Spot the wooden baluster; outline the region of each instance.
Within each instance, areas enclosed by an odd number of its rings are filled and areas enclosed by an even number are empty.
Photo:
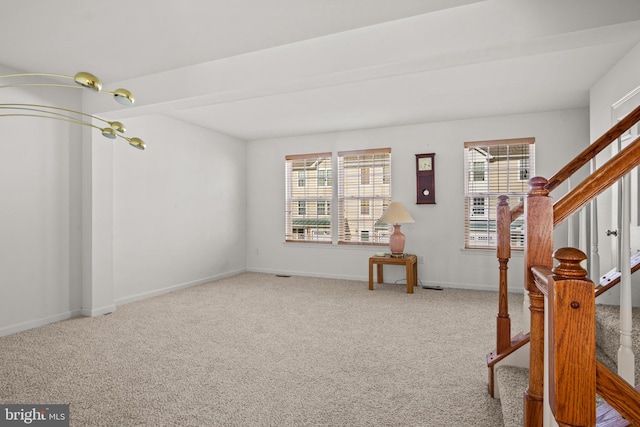
[[[502,195],[498,197],[497,214],[497,256],[499,264],[499,310],[497,316],[497,342],[496,349],[498,354],[502,353],[510,347],[511,337],[511,326],[508,305],[508,280],[507,273],[509,260],[511,256],[510,231],[511,217],[508,196]]]
[[[595,296],[594,292],[595,284],[586,278],[587,272],[579,264],[588,257],[581,251],[574,248],[561,248],[554,253],[554,257],[559,261],[559,265],[552,269],[554,274],[549,282],[548,295],[549,324],[548,328],[549,358],[549,404],[558,424],[562,426],[594,426],[596,419],[595,394],[596,390]]]
[[[531,319],[530,330],[530,356],[529,379],[528,387],[524,394],[524,427],[538,427],[543,425],[543,395],[544,373],[544,296],[535,285],[531,267],[536,266],[542,266],[550,268],[553,266],[553,203],[546,188],[547,180],[541,177],[534,177],[529,180],[530,190],[525,201],[525,268],[525,288],[529,294]]]

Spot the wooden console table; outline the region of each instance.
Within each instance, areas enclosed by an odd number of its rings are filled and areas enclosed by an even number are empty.
[[[418,272],[417,271],[417,256],[412,254],[406,254],[401,258],[392,257],[388,254],[384,256],[373,256],[369,258],[369,290],[374,290],[373,277],[373,267],[375,263],[377,266],[377,283],[383,283],[383,267],[385,264],[398,265],[404,265],[406,268],[407,293],[413,293],[413,287],[417,285]]]

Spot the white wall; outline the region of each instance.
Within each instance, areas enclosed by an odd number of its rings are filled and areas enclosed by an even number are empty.
[[[245,202],[245,142],[162,116],[144,116],[125,120],[129,135],[144,138],[148,144],[147,151],[138,151],[120,139],[114,141],[103,138],[97,130],[52,120],[33,118],[1,117],[0,131],[3,136],[0,146],[0,245],[0,336],[86,313],[95,315],[112,309],[118,304],[245,271]],[[27,89],[3,89],[3,102],[36,103],[54,105],[80,110],[82,102],[78,92],[68,93],[40,88],[37,96]],[[14,72],[0,68],[0,74]]]
[[[80,307],[80,265],[78,258],[80,251],[80,158],[82,140],[80,127],[64,122],[46,119],[19,117],[0,117],[0,193],[2,197],[0,207],[0,336],[77,315]],[[11,88],[2,90],[3,102],[30,103],[60,105],[75,109],[81,107],[79,94],[48,88],[37,89]],[[0,75],[15,71],[0,67]],[[18,111],[2,110],[4,114]]]
[[[590,93],[590,114],[591,140],[594,141],[612,126],[612,105],[619,100],[640,86],[640,44],[638,44],[613,67],[592,89]],[[611,245],[614,241],[612,237],[608,237],[605,233],[607,229],[612,229],[611,208],[612,204],[611,193],[607,191],[598,197],[599,243],[599,252],[601,260],[600,267],[602,273],[609,271],[613,265]],[[619,304],[619,290],[615,287],[597,300],[602,303]],[[597,158],[599,166],[610,157],[610,153],[608,150]],[[633,306],[640,306],[640,292],[634,291]],[[640,278],[637,273],[631,277],[635,284],[640,284]]]
[[[588,109],[561,111],[376,129],[254,141],[247,144],[247,269],[254,271],[368,280],[368,257],[378,251],[380,247],[354,247],[284,243],[284,159],[287,154],[307,153],[383,147],[392,147],[392,191],[394,200],[403,202],[416,221],[401,227],[407,238],[405,251],[426,256],[426,263],[418,267],[420,280],[424,283],[452,287],[495,290],[498,286],[498,266],[494,251],[464,250],[463,143],[469,141],[526,137],[536,137],[536,175],[549,177],[588,145],[589,139]],[[415,154],[436,152],[436,173],[437,205],[415,205]],[[522,257],[515,254],[509,265],[512,291],[522,290]],[[390,282],[405,277],[401,268],[385,267],[385,281]],[[560,227],[556,235],[566,234],[564,227]],[[563,245],[561,236],[557,243]]]
[[[147,116],[126,120],[127,127],[147,142],[147,150],[139,151],[125,143],[116,145],[114,155],[113,273],[114,297],[117,304],[244,271],[245,267],[245,142],[218,133],[161,116]]]
[[[590,128],[592,141],[598,138],[612,126],[611,119],[611,108],[613,104],[635,89],[640,86],[640,43],[630,51],[611,69],[594,85],[590,92]]]

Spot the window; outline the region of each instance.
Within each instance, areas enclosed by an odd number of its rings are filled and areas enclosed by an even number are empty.
[[[469,142],[464,143],[465,157],[465,248],[495,248],[497,243],[496,230],[496,215],[497,197],[501,195],[507,195],[512,208],[524,200],[529,189],[527,180],[535,174],[534,138],[524,138],[505,140]],[[512,249],[524,248],[523,219],[519,219],[511,224],[511,239]]]
[[[317,207],[318,215],[330,215],[330,202],[324,201],[318,201],[317,203]]]
[[[521,158],[523,159],[519,159],[519,168],[518,166],[519,174],[519,179],[522,181],[526,181],[530,178],[529,173],[529,158]]]
[[[338,205],[339,209],[338,228],[338,244],[387,244],[389,236],[389,225],[377,222],[391,200],[391,148],[338,152]]]
[[[360,169],[360,185],[370,185],[371,181],[370,180],[370,167],[364,167]]]
[[[475,217],[479,216],[485,218],[487,213],[487,198],[481,197],[473,197],[472,202],[472,207],[471,216]]]
[[[371,215],[370,214],[370,203],[367,199],[367,201],[361,201],[360,208],[360,215],[365,216]]]
[[[359,244],[386,245],[389,240],[389,225],[377,222],[391,200],[391,148],[338,152],[337,172],[332,169],[332,153],[326,153],[291,155],[285,157],[285,241],[296,242],[332,243],[337,229],[339,244]],[[337,225],[332,225],[332,209],[335,205],[333,187],[335,172],[338,178],[338,200]]]
[[[285,156],[285,241],[331,243],[332,239],[331,226],[331,215],[329,207],[332,199],[333,193],[331,182],[332,168],[332,158],[331,153]]]
[[[485,179],[485,162],[474,162],[473,165],[473,170],[471,178],[474,181],[484,181]]]
[[[331,187],[332,183],[331,174],[331,169],[318,169],[317,173],[318,177],[318,185],[320,186],[327,187]]]

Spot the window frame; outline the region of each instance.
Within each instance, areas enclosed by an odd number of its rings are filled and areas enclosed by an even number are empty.
[[[389,225],[377,222],[391,200],[392,193],[391,172],[391,148],[378,148],[347,151],[341,151],[337,153],[338,194],[338,228],[337,241],[338,245],[354,245],[387,246],[389,242]]]
[[[337,159],[334,163],[333,152],[290,155],[285,155],[285,242],[300,243],[322,243],[379,246],[388,246],[391,225],[379,223],[378,219],[391,202],[391,148],[379,148],[337,152]],[[318,159],[323,159],[317,166],[315,174],[296,169],[294,162],[312,163]],[[328,220],[328,235],[325,227],[311,225],[314,213],[318,224],[320,216]],[[309,193],[324,191],[321,197],[294,197],[294,191]],[[345,187],[345,167],[351,167],[353,182]],[[357,209],[347,212],[346,199],[357,204]],[[352,231],[347,239],[344,225],[351,220]],[[357,186],[358,197],[348,196],[348,189]],[[354,157],[358,160],[352,165],[344,163],[346,157]],[[353,213],[358,218],[354,221],[350,218]]]
[[[528,192],[528,179],[535,175],[535,137],[513,139],[464,142],[464,206],[464,249],[496,249],[497,241],[495,228],[497,197],[501,195],[509,196],[509,203],[512,208],[522,201]],[[511,241],[513,250],[520,251],[524,249],[524,233],[521,219],[511,223]],[[484,215],[480,214],[479,206],[476,201],[485,197],[484,210]],[[479,180],[480,174],[479,163],[484,163],[484,179]],[[487,159],[482,162],[477,160],[483,156]]]
[[[333,198],[332,176],[333,172],[333,156],[331,152],[325,152],[285,156],[285,242],[331,244],[333,237],[333,228],[330,209]],[[319,212],[319,203],[324,203],[323,213]]]

